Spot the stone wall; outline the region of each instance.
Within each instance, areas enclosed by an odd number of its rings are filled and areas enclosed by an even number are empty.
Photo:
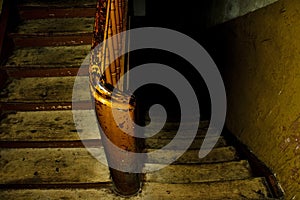
[[[224,73],[224,79],[227,90],[228,100],[228,110],[226,126],[233,133],[244,143],[263,161],[267,164],[276,175],[285,192],[288,199],[300,199],[300,0],[281,0],[271,5],[234,20],[230,21],[215,28],[209,36],[211,43],[209,49],[210,53],[215,56],[216,61]]]

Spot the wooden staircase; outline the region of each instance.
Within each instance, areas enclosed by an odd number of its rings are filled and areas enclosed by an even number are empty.
[[[96,0],[83,0],[79,1],[65,0],[42,1],[38,0],[23,1],[18,2],[18,11],[21,20],[15,30],[8,35],[14,40],[15,47],[12,54],[0,68],[7,72],[9,78],[2,87],[0,94],[0,178],[0,199],[7,200],[44,199],[124,199],[112,193],[112,186],[108,168],[96,160],[86,149],[78,134],[85,135],[84,142],[88,142],[93,148],[102,148],[97,127],[94,111],[89,105],[91,98],[89,91],[82,87],[81,96],[74,100],[80,105],[75,109],[80,115],[85,116],[82,129],[78,131],[73,120],[72,106],[72,94],[75,78],[84,59],[90,50],[93,33],[94,17]],[[208,121],[202,121],[200,125],[196,139],[185,154],[173,164],[161,170],[145,174],[142,189],[138,194],[130,199],[256,199],[271,199],[272,195],[267,182],[264,177],[258,177],[254,175],[248,161],[240,158],[234,146],[229,145],[225,138],[221,137],[215,147],[209,155],[203,159],[198,159],[198,152],[206,132]],[[146,150],[151,151],[161,148],[171,140],[176,132],[176,122],[168,122],[161,132],[145,141]],[[78,85],[85,85],[88,80],[88,66],[83,66],[77,79]],[[154,167],[164,162],[164,157],[173,151],[167,151],[160,159],[148,157],[145,165]],[[94,123],[94,127],[89,126]]]

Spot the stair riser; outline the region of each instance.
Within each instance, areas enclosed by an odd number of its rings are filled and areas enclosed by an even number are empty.
[[[94,17],[95,15],[95,7],[81,8],[59,8],[39,7],[19,7],[20,11],[19,12],[21,19],[26,20],[31,19],[35,19],[56,18],[63,18],[82,17]]]
[[[87,33],[85,34],[75,35],[69,36],[71,35],[59,36],[27,36],[13,35],[13,40],[15,45],[21,47],[29,47],[33,46],[37,47],[48,46],[63,46],[80,45],[91,44],[92,40],[92,33]]]

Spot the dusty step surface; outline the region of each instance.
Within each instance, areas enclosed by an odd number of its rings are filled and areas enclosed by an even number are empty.
[[[18,0],[19,5],[26,6],[35,6],[39,7],[43,6],[58,7],[72,7],[95,6],[97,2],[96,0],[53,0],[49,1],[37,0]]]
[[[224,181],[244,179],[250,178],[252,175],[250,167],[248,162],[244,160],[239,161],[229,162],[212,164],[192,165],[170,165],[158,171],[150,172],[145,175],[145,180],[148,182],[171,183],[194,183],[207,182]],[[155,164],[146,164],[147,169],[155,168],[158,166]]]
[[[29,19],[52,18],[61,18],[84,17],[95,17],[95,11],[97,0],[92,0],[70,1],[72,0],[66,1],[56,1],[58,0],[50,1],[41,1],[35,0],[29,1],[23,0],[19,2],[18,6],[19,10],[19,14],[21,19]]]
[[[223,182],[206,183],[194,184],[170,184],[150,183],[146,183],[144,188],[145,190],[143,199],[156,199],[160,200],[171,199],[169,200],[178,199],[191,199],[195,200],[202,199],[213,200],[220,199],[234,199],[238,200],[245,199],[268,199],[268,191],[265,180],[260,178],[254,178],[256,179],[239,180]]]
[[[238,156],[234,147],[229,146],[227,147],[214,148],[205,158],[200,159],[198,155],[199,154],[199,150],[189,150],[184,153],[181,157],[176,160],[173,164],[193,164],[214,163],[225,162],[234,161],[238,159]],[[174,151],[170,150],[164,150],[164,152],[157,157],[151,156],[151,154],[148,154],[147,161],[147,163],[157,163],[162,164],[166,163],[166,157],[169,158],[173,156],[174,156]],[[154,149],[150,150],[148,148],[148,152],[154,151]]]
[[[155,138],[160,139],[167,139],[174,138],[177,133],[180,123],[167,121],[168,122],[163,123],[153,122],[153,125],[145,127],[145,131],[144,135],[147,137]],[[190,125],[195,126],[195,124],[199,126],[196,130],[197,132],[196,137],[202,137],[206,135],[208,129],[209,123],[209,121],[201,121],[197,122],[184,122],[184,125],[180,128],[187,134],[184,134],[183,138],[191,137],[191,133],[193,136],[194,130],[191,130]],[[157,132],[157,130],[161,130],[159,132],[152,136],[152,132],[153,133]]]
[[[52,18],[50,19],[45,19],[27,20],[22,22],[17,28],[16,34],[21,35],[55,35],[75,34],[86,33],[93,33],[94,18]]]
[[[171,130],[167,130],[164,128],[157,132],[156,134],[157,129],[149,131],[149,129],[146,129],[145,132],[144,136],[148,138],[155,139],[159,139],[164,140],[173,139],[176,135],[176,137],[181,139],[194,138],[202,138],[206,136],[206,135],[209,137],[215,137],[212,135],[207,135],[207,129],[201,128],[194,130],[187,130],[189,129],[183,130],[183,134],[181,134],[179,135],[177,130],[175,129]],[[156,133],[154,136],[153,133]]]
[[[65,141],[96,139],[100,139],[100,134],[97,125],[97,121],[94,110],[70,110],[66,111],[48,111],[26,112],[6,113],[1,116],[0,127],[0,141]],[[74,122],[74,115],[78,116]]]
[[[17,30],[13,33],[9,34],[13,39],[16,46],[22,47],[41,46],[39,47],[48,46],[65,46],[76,45],[91,44],[93,35],[94,18],[80,17],[69,18],[49,18],[29,20],[25,20],[18,26]]]
[[[0,149],[0,158],[1,156],[0,165],[0,178],[1,176],[0,184],[57,184],[80,183],[90,183],[109,182],[109,171],[107,166],[99,162],[93,157],[90,154],[85,148],[63,148],[41,149],[36,148],[32,149]]]
[[[19,48],[14,51],[12,56],[8,60],[5,67],[37,67],[41,68],[42,67],[46,68],[53,67],[53,68],[78,67],[78,68],[82,65],[87,65],[87,63],[82,63],[90,51],[91,45],[80,45],[78,46],[68,46],[46,47],[37,47]]]
[[[128,198],[124,198],[117,196],[111,192],[111,190],[107,188],[87,189],[68,189],[64,190],[60,189],[46,190],[39,190],[35,189],[29,190],[0,190],[0,198],[8,200],[25,200],[30,199],[34,200],[43,199],[49,199],[53,200],[66,199],[74,200],[85,199],[94,200],[98,199],[121,200],[131,199],[134,200],[179,200],[186,199],[197,200],[202,199],[209,200],[234,199],[232,200],[251,199],[268,199],[268,191],[266,185],[265,180],[261,178],[254,178],[254,179],[230,181],[226,182],[191,184],[171,184],[147,183],[146,182],[141,193],[134,197]]]
[[[69,76],[71,77],[65,76],[67,77],[58,77],[36,78],[30,78],[12,79],[11,81],[4,90],[2,90],[0,102],[33,102],[37,103],[42,102],[72,102],[72,94],[73,96],[73,101],[87,101],[91,99],[88,86],[88,77],[84,77],[78,76],[79,77]],[[77,92],[73,94],[73,89]]]
[[[150,138],[149,138],[146,138],[145,141],[145,145],[147,149],[160,149],[164,147],[171,150],[182,149],[186,146],[186,142],[190,141],[192,140],[182,138],[176,139],[171,140],[171,139]],[[211,137],[207,138],[208,145],[209,144],[214,144],[215,141],[217,141],[214,147],[222,147],[227,146],[227,142],[226,141],[222,136],[218,137]],[[200,149],[204,139],[204,137],[199,137],[194,139],[189,147],[189,149]],[[171,144],[171,141],[175,142]],[[168,147],[165,146],[168,145]]]

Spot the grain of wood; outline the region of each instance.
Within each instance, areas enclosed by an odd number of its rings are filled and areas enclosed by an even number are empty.
[[[110,182],[108,167],[97,161],[85,148],[67,148],[61,149],[57,148],[51,149],[40,149],[36,148],[34,149],[0,149],[0,158],[1,156],[0,165],[0,178],[1,176],[0,184],[57,184],[80,183]]]
[[[2,93],[2,97],[0,97],[0,102],[37,102],[35,103],[44,102],[63,102],[82,101],[87,101],[91,99],[89,89],[88,77],[83,77],[79,76],[77,77],[67,76],[65,77],[55,77],[33,78],[29,78],[13,79],[4,90],[7,93]],[[76,95],[73,94],[73,90],[76,92]],[[72,95],[74,96],[72,100]]]
[[[91,49],[91,45],[80,45],[76,46],[62,46],[40,47],[31,47],[15,49],[11,57],[10,57],[5,65],[7,67],[31,67],[48,68],[52,67],[55,68],[79,67],[83,65],[87,66],[88,62],[84,62],[85,57],[87,56]]]
[[[192,184],[172,184],[150,183],[145,183],[142,192],[137,195],[137,196],[129,198],[123,198],[112,193],[110,189],[106,188],[88,189],[65,189],[39,190],[35,189],[25,190],[0,190],[0,198],[7,200],[29,200],[27,199],[36,200],[44,199],[59,200],[63,199],[70,200],[99,200],[99,199],[116,200],[183,200],[181,199],[197,200],[201,199],[206,200],[212,200],[229,199],[233,200],[252,199],[268,199],[268,191],[264,178],[253,178],[255,179],[239,180],[223,182]]]
[[[197,164],[212,163],[227,162],[237,160],[238,158],[236,151],[234,147],[228,146],[230,147],[225,147],[215,148],[205,157],[201,159],[199,158],[198,153],[199,155],[199,150],[189,150],[184,153],[174,164]],[[160,157],[155,157],[150,154],[148,155],[147,159],[147,163],[157,163],[162,164],[166,163],[166,158],[171,158],[169,157],[175,156],[174,158],[176,158],[173,150],[164,150],[164,153],[157,155]],[[148,149],[148,152],[154,151],[156,149]],[[175,153],[177,152],[176,150]]]
[[[95,7],[97,2],[96,0],[53,0],[49,1],[37,0],[33,0],[27,1],[21,0],[20,3],[20,5],[25,6],[35,6],[39,7],[43,6],[58,7],[66,7],[68,8],[73,7],[82,7],[91,6]]]
[[[43,19],[27,20],[20,24],[17,28],[16,34],[23,35],[21,34],[31,35],[44,34],[48,34],[49,36],[56,35],[76,34],[85,33],[89,33],[93,32],[94,18],[86,18],[80,17],[82,18],[76,17],[78,18],[57,18]]]
[[[147,173],[145,176],[145,180],[148,182],[171,183],[189,183],[212,182],[219,181],[240,180],[249,178],[252,176],[249,164],[246,160],[239,161],[229,162],[212,164],[194,165],[170,165],[165,167],[158,171]],[[154,168],[153,169],[160,165],[154,164],[146,164],[145,168],[148,169]]]
[[[20,112],[3,115],[2,119],[0,122],[0,140],[3,141],[67,141],[85,139],[83,140],[94,139],[100,139],[100,134],[98,129],[97,122],[94,110],[76,110],[70,111],[49,111],[27,112]],[[76,115],[76,121],[72,118]]]
[[[167,149],[174,150],[178,149],[182,149],[192,140],[183,138],[174,139],[154,138],[146,138],[145,140],[145,144],[146,148],[151,149],[160,149],[164,147]],[[221,136],[222,137],[211,137],[207,138],[207,142],[213,144],[214,144],[215,141],[217,141],[214,147],[222,147],[227,146],[227,143],[225,139]],[[190,151],[192,149],[200,149],[204,139],[204,137],[197,137],[192,141],[190,146],[189,147]],[[173,143],[171,145],[171,142],[175,142]],[[165,145],[170,145],[168,146]]]
[[[143,195],[143,199],[148,200],[152,199],[161,200],[179,200],[183,199],[196,200],[202,199],[211,200],[229,199],[234,200],[249,199],[268,199],[268,190],[266,186],[265,180],[260,178],[255,179],[239,180],[223,182],[206,183],[196,184],[171,184],[149,183],[145,183],[145,191]]]

